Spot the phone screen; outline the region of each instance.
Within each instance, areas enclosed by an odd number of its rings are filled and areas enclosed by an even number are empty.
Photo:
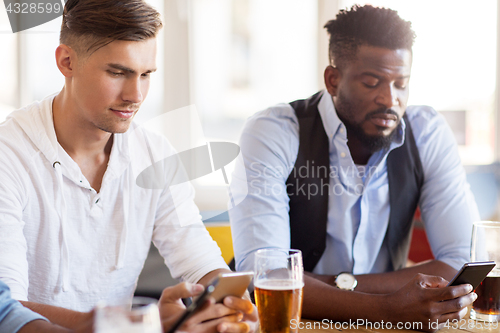
[[[454,286],[464,284],[472,284],[474,291],[488,274],[495,266],[495,261],[490,261],[488,262],[478,262],[466,263],[456,275],[453,279],[448,286]]]

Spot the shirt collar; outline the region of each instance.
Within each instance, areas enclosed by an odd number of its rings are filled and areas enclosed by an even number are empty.
[[[344,139],[346,139],[346,133],[344,125],[338,117],[335,108],[332,97],[325,89],[318,105],[318,109],[323,123],[324,128],[329,140],[332,140],[335,135],[341,134]],[[339,131],[342,127],[343,131]]]

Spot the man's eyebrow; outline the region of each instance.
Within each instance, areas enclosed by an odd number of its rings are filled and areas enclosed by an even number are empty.
[[[363,76],[370,76],[380,80],[381,79],[384,77],[376,74],[372,72],[364,72],[360,74]],[[402,75],[397,77],[397,79],[406,79],[410,78],[410,75],[408,74],[406,75]]]
[[[371,72],[364,72],[360,74],[362,75],[360,76],[370,76],[380,80],[382,77]]]
[[[126,72],[130,74],[135,74],[136,72],[136,71],[132,69],[122,65],[118,64],[110,63],[111,64],[107,64],[107,66],[112,68]],[[144,72],[143,74],[148,74],[156,71],[158,69],[154,68],[152,69],[150,69]]]

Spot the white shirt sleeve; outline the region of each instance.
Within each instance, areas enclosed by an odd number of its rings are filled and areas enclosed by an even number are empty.
[[[11,293],[13,298],[18,300],[27,301],[29,284],[28,275],[27,248],[26,240],[23,231],[25,223],[22,219],[23,213],[23,207],[27,198],[23,193],[25,179],[22,178],[23,173],[18,171],[25,169],[10,149],[3,149],[0,145],[0,154],[4,163],[0,163],[0,279],[10,287]]]
[[[159,251],[174,278],[195,283],[211,271],[218,269],[229,269],[221,255],[221,252],[217,244],[211,237],[202,222],[199,211],[194,202],[194,190],[190,183],[183,183],[164,190],[156,212],[156,220],[153,235],[153,242]]]

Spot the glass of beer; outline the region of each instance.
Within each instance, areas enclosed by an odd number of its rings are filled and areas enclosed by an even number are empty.
[[[471,250],[471,261],[495,261],[496,265],[475,291],[478,297],[471,307],[470,318],[473,319],[491,322],[496,322],[500,321],[500,222],[483,221],[474,223],[473,228]]]
[[[255,298],[259,316],[261,333],[291,333],[299,331],[290,329],[293,323],[296,328],[300,321],[302,308],[303,280],[303,273],[302,254],[300,250],[273,248],[275,249],[262,249],[257,251],[255,255],[255,275],[254,280],[255,294]]]

